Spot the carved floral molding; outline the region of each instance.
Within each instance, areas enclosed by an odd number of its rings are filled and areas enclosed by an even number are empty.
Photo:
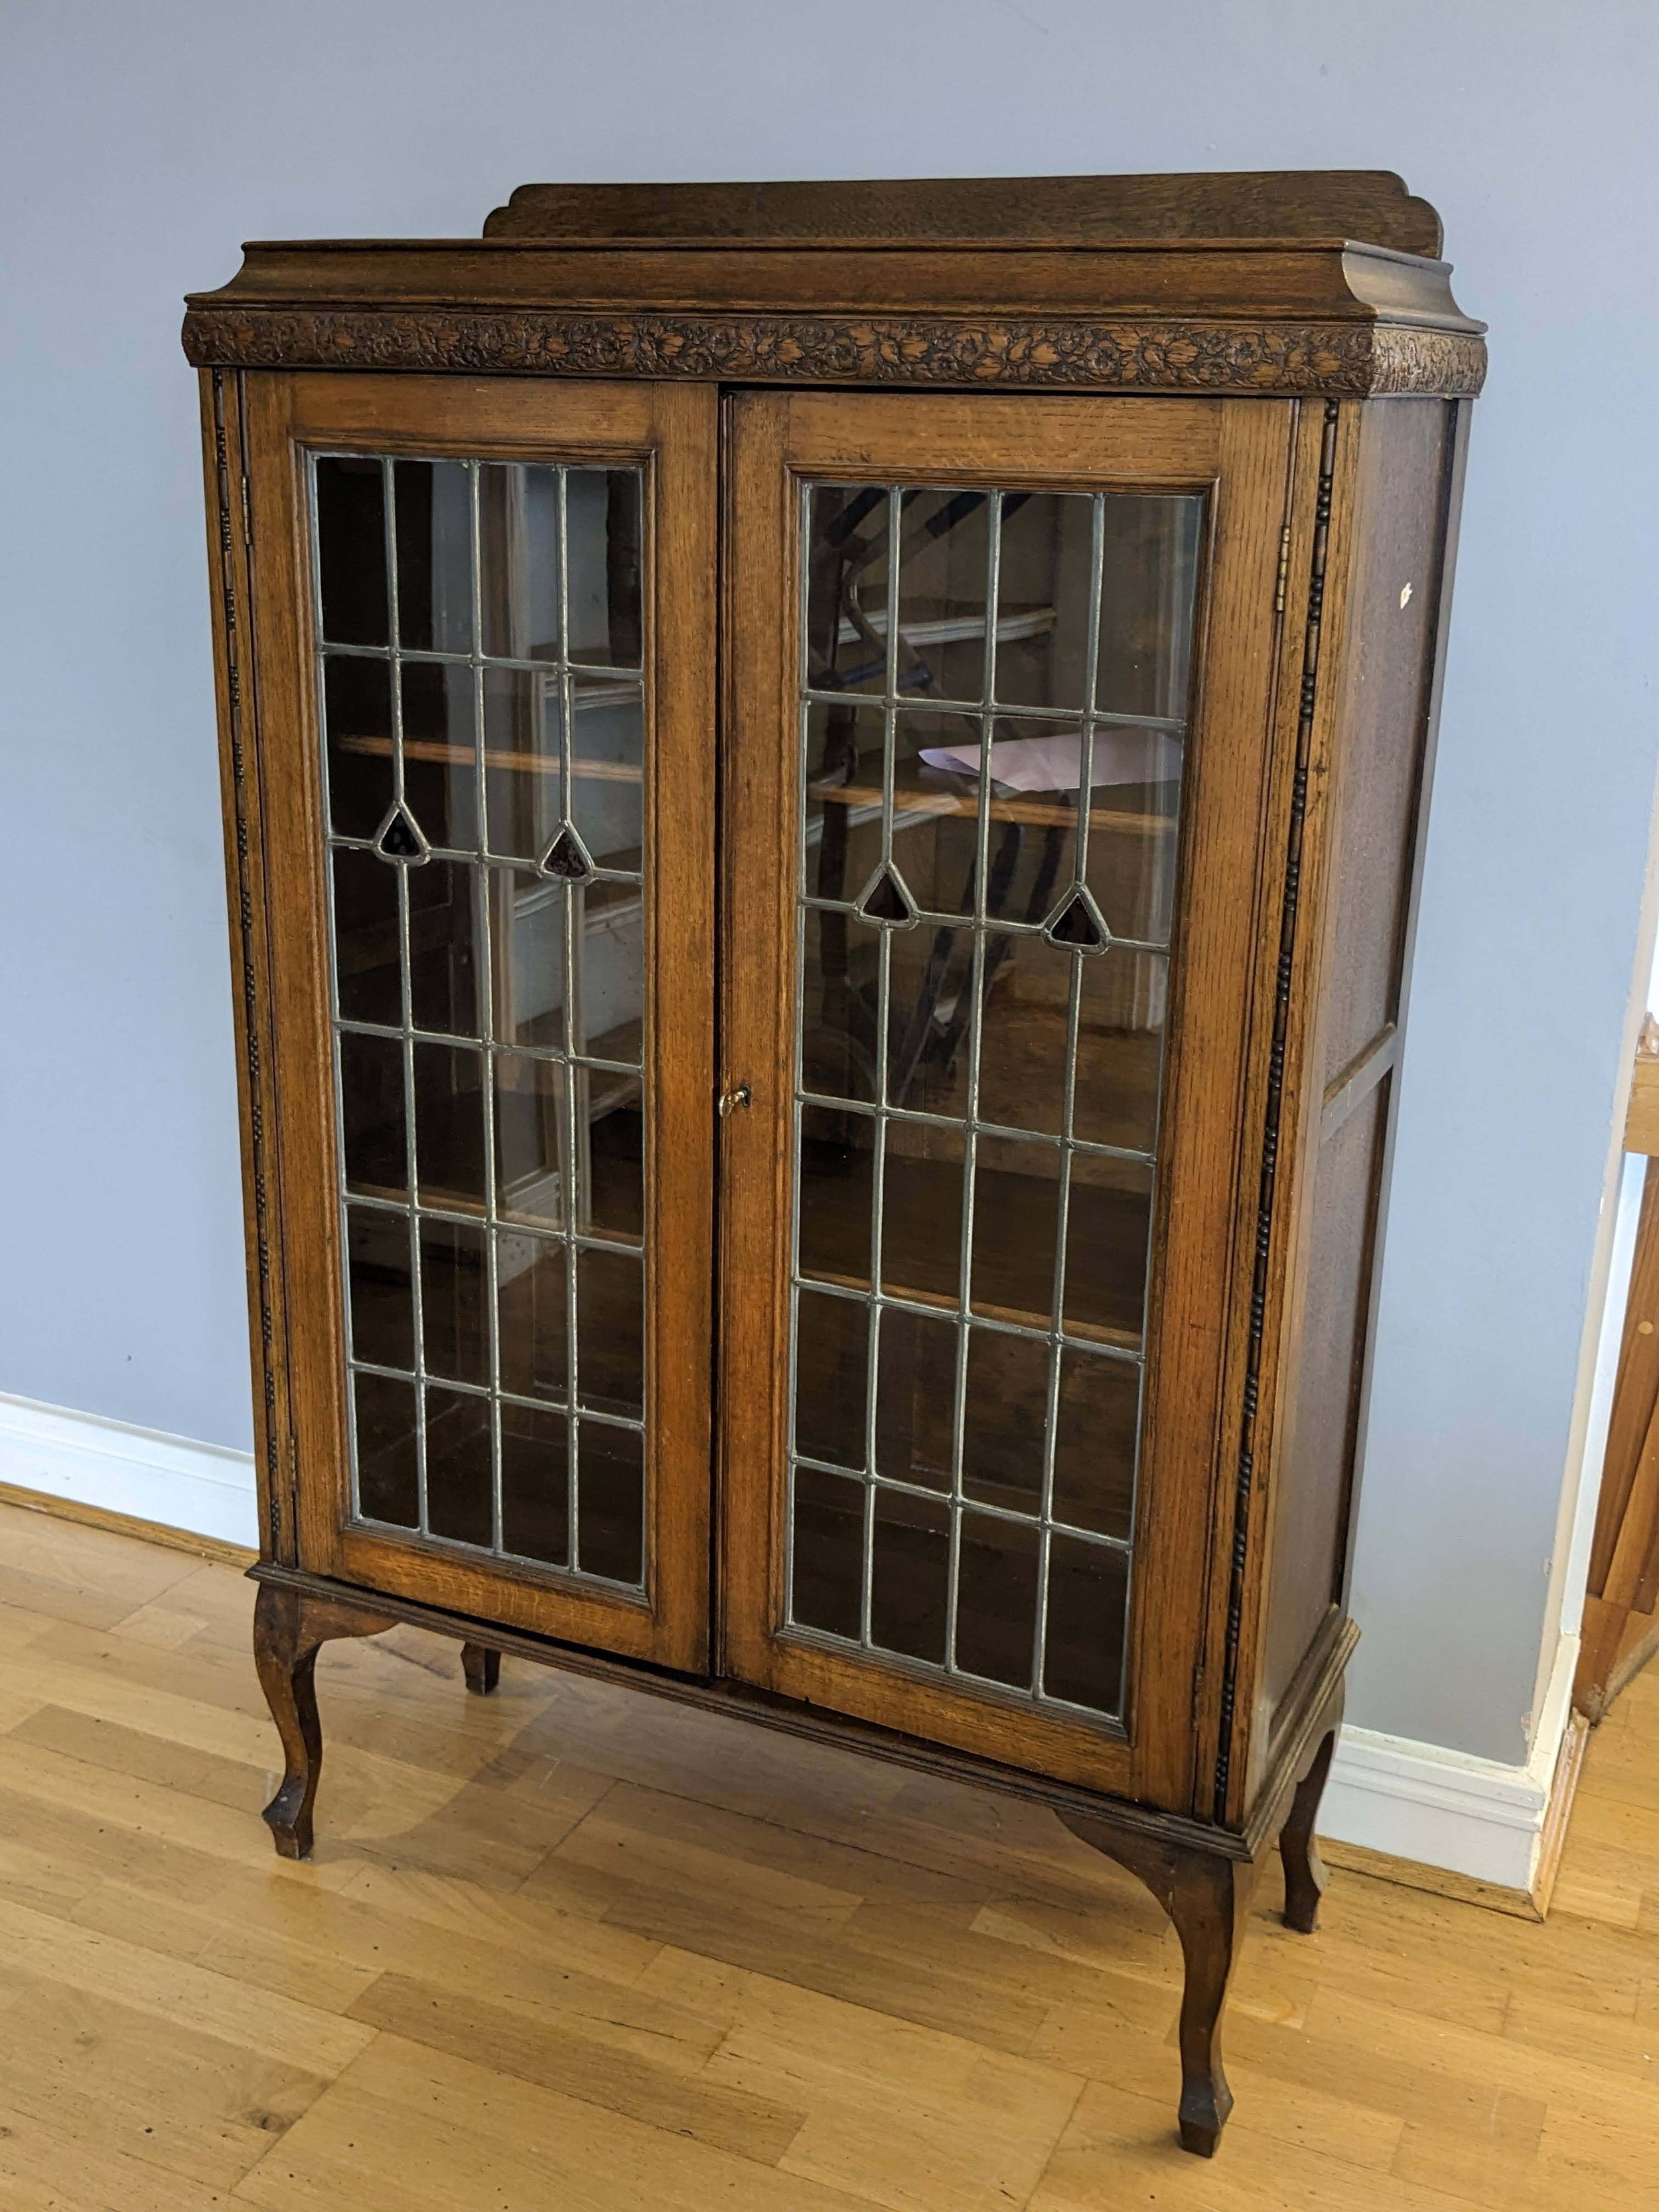
[[[614,317],[553,311],[418,309],[270,309],[224,306],[192,308],[184,323],[184,348],[192,364],[254,368],[317,368],[659,377],[684,376],[733,382],[779,381],[1361,397],[1389,394],[1451,397],[1478,392],[1486,370],[1480,338],[1456,331],[1363,323],[1303,325],[1063,320],[1006,322],[871,317],[647,315]]]

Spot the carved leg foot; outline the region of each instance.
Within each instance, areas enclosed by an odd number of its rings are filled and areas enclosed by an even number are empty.
[[[1233,2101],[1222,2063],[1222,2029],[1226,1994],[1243,1935],[1258,1864],[1156,1838],[1083,1814],[1060,1815],[1079,1838],[1127,1868],[1146,1884],[1170,1917],[1182,1944],[1186,1972],[1179,2029],[1182,2079],[1178,2113],[1182,2148],[1198,2155],[1213,2156]]]
[[[495,1691],[500,1682],[501,1656],[499,1651],[471,1643],[462,1644],[462,1662],[467,1690],[473,1694],[486,1695]]]
[[[1311,1934],[1316,1930],[1327,1876],[1316,1842],[1316,1820],[1332,1761],[1342,1712],[1342,1702],[1340,1694],[1330,1716],[1329,1727],[1321,1738],[1297,1784],[1278,1841],[1285,1876],[1284,1922],[1297,1933]]]
[[[276,1584],[260,1583],[256,1601],[253,1639],[256,1669],[282,1742],[285,1764],[284,1778],[264,1814],[279,1855],[296,1861],[309,1856],[313,1843],[313,1814],[321,1765],[322,1740],[314,1687],[314,1666],[319,1648],[329,1638],[375,1634],[393,1625],[390,1619]]]

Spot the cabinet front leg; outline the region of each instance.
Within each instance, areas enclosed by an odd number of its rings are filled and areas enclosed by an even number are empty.
[[[1298,1933],[1311,1934],[1316,1930],[1327,1876],[1316,1840],[1316,1821],[1331,1765],[1342,1716],[1342,1698],[1340,1691],[1328,1716],[1328,1726],[1317,1741],[1310,1761],[1297,1784],[1279,1840],[1285,1879],[1285,1923]]]
[[[1086,1843],[1122,1864],[1148,1887],[1170,1917],[1182,1946],[1185,1971],[1179,2035],[1182,2078],[1178,2116],[1182,2148],[1200,2156],[1213,2156],[1233,2102],[1223,2065],[1222,2040],[1224,2005],[1258,1869],[1256,1861],[1235,1859],[1190,1845],[1171,1843],[1085,1814],[1060,1814],[1064,1824]]]
[[[462,1662],[467,1690],[473,1694],[486,1695],[495,1691],[500,1682],[501,1655],[497,1650],[466,1641],[462,1646]]]
[[[314,1686],[315,1661],[321,1644],[329,1638],[375,1634],[394,1625],[389,1618],[280,1585],[261,1583],[256,1600],[253,1640],[256,1669],[282,1743],[285,1768],[283,1782],[264,1812],[279,1855],[296,1861],[309,1856],[313,1843],[313,1814],[322,1759],[322,1740]]]
[[[1179,2117],[1182,2148],[1199,2155],[1213,2156],[1234,2101],[1223,2065],[1222,2039],[1226,1995],[1243,1934],[1256,1869],[1255,1863],[1223,1860],[1194,1854],[1178,1872],[1168,1907],[1182,1944],[1186,1971],[1179,2032],[1183,2074]]]

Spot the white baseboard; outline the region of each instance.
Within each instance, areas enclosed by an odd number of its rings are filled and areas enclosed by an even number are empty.
[[[258,1543],[256,1483],[251,1455],[0,1392],[0,1481],[54,1498],[249,1547]]]
[[[1562,1636],[1526,1765],[1509,1765],[1435,1746],[1348,1726],[1341,1733],[1319,1815],[1320,1833],[1335,1841],[1425,1867],[1434,1867],[1504,1890],[1529,1893],[1534,1886],[1558,1759],[1569,1719],[1569,1701],[1578,1645],[1577,1636]]]
[[[1437,1747],[1350,1726],[1342,1731],[1320,1813],[1320,1832],[1334,1841],[1516,1892],[1529,1892],[1536,1872],[1553,1777],[1565,1729],[1578,1638],[1563,1636],[1526,1765],[1510,1766]],[[251,1455],[0,1393],[0,1483],[251,1548],[258,1542],[256,1486]]]

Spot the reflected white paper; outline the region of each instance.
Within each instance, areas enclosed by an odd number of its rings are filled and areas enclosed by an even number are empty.
[[[993,742],[990,750],[990,771],[994,781],[1012,791],[1060,791],[1078,789],[1081,775],[1081,733],[1073,732]],[[1133,728],[1096,728],[1091,766],[1091,787],[1171,781],[1181,774],[1181,742],[1159,732]],[[978,775],[981,749],[977,744],[920,750],[920,760],[934,769]]]

